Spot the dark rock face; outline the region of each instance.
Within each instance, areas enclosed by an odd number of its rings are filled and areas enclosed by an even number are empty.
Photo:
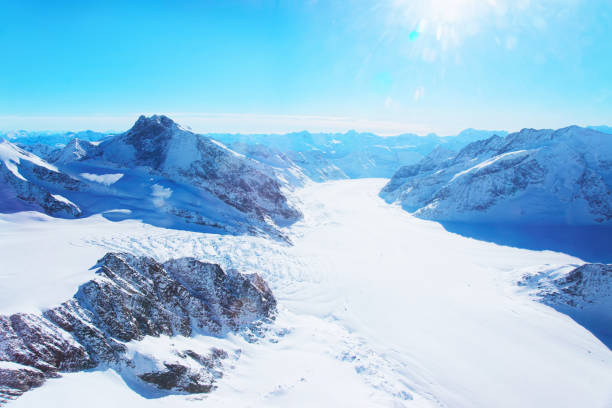
[[[558,274],[556,270],[543,272],[533,275],[526,276],[517,284],[534,289],[538,300],[569,316],[584,327],[601,340],[605,344],[612,349],[612,265],[602,264],[585,264],[563,274]]]
[[[0,361],[12,361],[20,364],[37,368],[49,376],[56,376],[58,371],[76,371],[93,367],[93,363],[89,358],[83,347],[66,333],[43,317],[32,314],[16,314],[9,316],[0,316]]]
[[[43,384],[45,380],[45,374],[41,371],[35,368],[11,363],[8,364],[0,362],[0,405],[1,405],[8,400],[16,398],[24,392]]]
[[[217,336],[246,327],[255,322],[275,318],[276,302],[266,283],[257,274],[245,275],[232,270],[226,273],[217,265],[200,262],[192,258],[175,259],[161,264],[151,258],[134,256],[124,253],[108,253],[98,263],[97,277],[81,286],[73,298],[54,308],[43,312],[42,316],[31,314],[16,314],[9,316],[0,316],[0,362],[17,363],[27,367],[19,371],[19,386],[0,371],[0,388],[27,390],[29,384],[37,384],[41,378],[58,376],[58,372],[70,372],[93,368],[100,364],[134,372],[137,377],[164,390],[187,392],[210,392],[216,378],[220,377],[221,361],[228,356],[223,350],[213,349],[208,357],[191,350],[175,351],[176,360],[163,362],[165,369],[139,374],[137,366],[126,357],[127,348],[124,343],[150,336],[190,336],[194,330],[204,334]]]
[[[526,277],[521,281],[521,285],[534,284],[539,288],[541,295],[547,304],[556,305],[561,304],[577,308],[584,308],[601,302],[607,301],[612,303],[612,265],[600,264],[585,264],[576,268],[564,275],[556,278],[552,278],[544,274]],[[609,314],[612,316],[612,309]]]

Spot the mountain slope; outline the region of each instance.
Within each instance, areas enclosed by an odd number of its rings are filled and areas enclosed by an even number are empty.
[[[612,225],[612,139],[609,135],[593,130],[573,126],[554,131],[526,129],[509,135],[504,138],[497,136],[470,144],[455,154],[437,152],[415,165],[402,167],[380,193],[387,202],[400,202],[403,208],[422,218],[449,221],[543,224],[554,225]]]
[[[31,210],[44,212],[48,214],[60,217],[78,217],[81,213],[80,208],[61,195],[52,193],[47,187],[56,186],[61,190],[78,188],[79,184],[78,180],[72,178],[62,173],[55,167],[34,155],[21,149],[7,141],[3,140],[0,143],[0,198],[0,212],[11,212]]]
[[[184,182],[211,192],[220,199],[242,212],[253,215],[263,221],[267,216],[278,225],[286,225],[300,218],[300,213],[289,205],[281,190],[281,185],[274,177],[268,174],[263,166],[228,149],[216,141],[184,129],[165,116],[153,116],[149,118],[141,116],[132,128],[127,132],[101,143],[97,153],[104,161],[124,167],[146,167],[173,180]]]

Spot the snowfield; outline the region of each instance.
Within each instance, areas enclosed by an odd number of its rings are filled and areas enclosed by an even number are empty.
[[[78,220],[61,220],[34,213],[0,214],[0,312],[4,314],[52,307],[73,295],[79,284],[91,279],[94,262],[109,250],[151,256],[160,262],[187,255],[246,272],[257,272],[267,280],[279,303],[279,316],[266,335],[254,342],[242,333],[220,338],[201,337],[150,338],[129,344],[130,349],[144,354],[164,350],[167,343],[222,347],[230,353],[218,389],[207,395],[145,396],[111,369],[62,375],[10,402],[8,407],[82,407],[130,406],[134,407],[287,407],[291,406],[370,407],[612,407],[612,352],[589,332],[566,315],[535,301],[516,284],[525,274],[584,262],[566,254],[523,250],[478,241],[447,232],[438,223],[417,218],[377,197],[387,179],[363,179],[312,183],[296,192],[305,218],[285,230],[294,246],[259,237],[206,234],[158,228],[132,220],[112,222],[100,215]]]

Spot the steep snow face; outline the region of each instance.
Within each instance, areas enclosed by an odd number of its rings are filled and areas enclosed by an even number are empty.
[[[380,193],[387,202],[398,202],[407,210],[422,218],[444,221],[455,221],[565,225],[612,225],[612,139],[609,135],[593,130],[573,126],[555,131],[526,129],[503,138],[496,136],[470,144],[454,155],[433,153],[418,164],[401,168]]]
[[[76,138],[73,139],[64,147],[47,154],[48,160],[53,163],[60,165],[82,160],[89,156],[95,156],[98,152],[97,144],[88,141],[84,141]]]
[[[303,187],[311,178],[307,176],[304,170],[298,165],[296,161],[292,160],[289,153],[284,153],[271,147],[260,144],[249,144],[241,142],[232,143],[232,149],[241,154],[266,165],[273,169],[277,177],[284,182],[291,188]]]
[[[32,163],[32,165],[43,167],[49,171],[58,172],[57,168],[48,163],[36,156],[28,152],[5,140],[0,140],[0,160],[6,168],[10,170],[15,176],[25,181],[25,179],[19,172],[17,168],[21,163],[21,160]]]
[[[78,189],[78,180],[60,172],[57,168],[34,155],[3,139],[0,144],[0,212],[14,212],[28,210],[42,211],[55,216],[71,218],[81,216],[81,211],[79,207],[57,192],[67,190],[65,189]]]

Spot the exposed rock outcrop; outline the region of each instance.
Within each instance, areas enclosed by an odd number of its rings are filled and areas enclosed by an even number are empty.
[[[209,392],[214,386],[215,379],[221,375],[221,361],[228,357],[224,350],[212,349],[206,354],[200,351],[175,349],[171,351],[172,358],[147,364],[158,368],[144,372],[127,354],[129,342],[141,340],[146,336],[189,336],[196,332],[207,335],[220,336],[230,331],[238,331],[260,321],[274,319],[277,303],[266,283],[256,274],[245,275],[232,270],[226,273],[217,265],[201,262],[192,258],[175,259],[162,264],[150,258],[133,256],[125,253],[108,253],[98,263],[96,277],[80,286],[73,298],[54,308],[40,314],[16,314],[9,316],[0,316],[0,388],[8,395],[16,395],[42,383],[44,378],[55,377],[61,372],[72,372],[96,367],[100,365],[109,366],[161,389],[179,392]]]
[[[525,276],[518,284],[531,290],[533,295],[540,301],[571,317],[591,332],[610,348],[612,348],[612,265],[602,264],[585,264],[569,270],[567,268],[548,270],[532,275]]]

